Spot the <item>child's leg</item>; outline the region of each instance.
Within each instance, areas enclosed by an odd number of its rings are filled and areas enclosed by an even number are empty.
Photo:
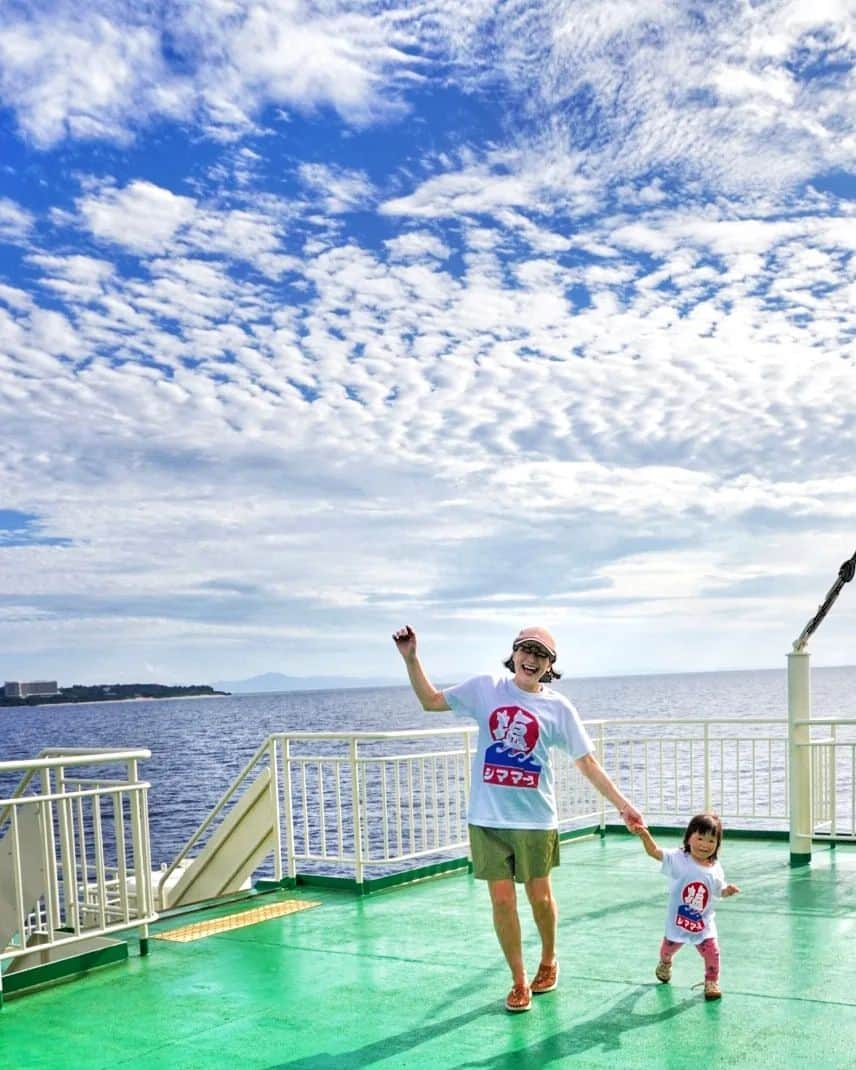
[[[660,947],[660,961],[667,963],[671,963],[673,957],[680,949],[684,945],[680,942],[672,941],[664,937]]]
[[[719,977],[720,961],[720,952],[718,942],[715,938],[709,938],[697,945],[697,950],[704,959],[705,967],[705,973],[704,977],[705,981],[717,981]]]

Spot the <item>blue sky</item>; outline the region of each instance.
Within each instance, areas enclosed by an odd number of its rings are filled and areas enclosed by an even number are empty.
[[[856,4],[851,0],[697,3],[656,0],[328,2],[216,0],[153,4],[32,2],[4,4],[0,17],[0,674],[8,679],[197,682],[269,672],[402,676],[389,633],[407,621],[417,629],[428,669],[439,680],[496,667],[519,627],[543,622],[556,632],[566,675],[784,666],[784,655],[856,547],[854,416],[856,193]],[[855,662],[856,591],[847,589],[811,645],[817,665]]]

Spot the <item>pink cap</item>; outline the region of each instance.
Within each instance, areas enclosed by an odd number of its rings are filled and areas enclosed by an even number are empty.
[[[522,629],[514,640],[513,646],[513,650],[515,650],[524,643],[532,643],[541,646],[548,654],[551,660],[555,660],[557,655],[555,639],[547,629],[535,626]]]

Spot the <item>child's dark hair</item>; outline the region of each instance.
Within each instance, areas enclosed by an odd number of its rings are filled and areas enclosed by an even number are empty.
[[[690,853],[689,841],[691,836],[697,832],[716,835],[716,848],[714,853],[710,856],[712,860],[716,860],[722,842],[723,828],[721,819],[715,813],[702,813],[694,816],[690,821],[685,831],[683,841],[683,848],[686,853]]]
[[[548,683],[555,679],[560,679],[562,674],[555,668],[551,662],[550,668],[546,671],[540,679],[544,683]],[[513,661],[513,653],[508,659],[503,662],[503,666],[513,673],[515,669]]]

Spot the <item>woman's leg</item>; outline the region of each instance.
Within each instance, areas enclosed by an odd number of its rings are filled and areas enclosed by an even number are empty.
[[[556,960],[556,940],[558,909],[552,890],[551,878],[549,874],[543,877],[532,878],[525,882],[525,888],[532,912],[541,940],[541,964],[552,965]]]
[[[488,884],[493,912],[493,921],[496,934],[504,955],[511,971],[514,985],[526,984],[526,973],[523,960],[521,928],[517,908],[516,890],[513,879],[488,880]]]

